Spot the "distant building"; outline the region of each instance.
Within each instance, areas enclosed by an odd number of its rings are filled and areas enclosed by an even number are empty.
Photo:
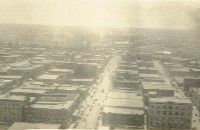
[[[113,88],[130,89],[133,90],[138,90],[140,86],[140,82],[136,80],[115,80],[113,84]]]
[[[181,98],[167,97],[165,98],[151,98],[149,99],[148,112],[148,124],[153,127],[158,128],[165,128],[163,127],[170,128],[184,128],[188,129],[191,128],[192,118],[192,102],[187,98]]]
[[[14,82],[15,81],[11,80],[0,79],[0,93],[3,92],[1,93],[7,92],[13,88]]]
[[[129,69],[122,70],[124,69],[118,69],[116,72],[115,78],[118,80],[138,80],[139,79],[138,72],[139,71],[127,70]]]

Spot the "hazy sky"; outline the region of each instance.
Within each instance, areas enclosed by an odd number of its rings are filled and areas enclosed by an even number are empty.
[[[125,26],[136,27],[159,28],[188,29],[195,27],[196,23],[195,24],[196,14],[198,18],[199,16],[198,11],[200,7],[200,2],[195,1],[191,2],[187,1],[178,1],[174,2],[161,0],[163,1],[144,1],[140,2],[133,0],[0,0],[0,23],[15,23],[36,24],[59,25],[67,25],[90,26],[95,26],[118,27],[123,27]]]

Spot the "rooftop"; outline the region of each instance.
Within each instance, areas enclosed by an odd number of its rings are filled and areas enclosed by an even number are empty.
[[[7,100],[18,101],[22,101],[26,100],[26,97],[24,96],[17,96],[11,95],[13,96],[7,95],[0,95],[0,100]]]
[[[134,114],[143,115],[144,114],[144,110],[136,110],[124,108],[109,107],[104,107],[103,110],[104,113],[111,113],[120,114],[124,114],[129,115],[127,114],[136,115]]]
[[[44,79],[57,80],[59,76],[59,75],[45,74],[42,75],[37,78],[40,79]]]
[[[141,99],[134,100],[132,99],[112,99],[110,98],[106,100],[104,105],[106,106],[115,107],[130,108],[143,108],[144,107],[143,102]]]
[[[143,89],[149,89],[162,90],[173,90],[175,89],[171,86],[167,84],[156,84],[146,83],[142,83]]]
[[[56,104],[42,104],[36,103],[32,105],[30,105],[30,107],[35,108],[51,109],[69,109],[72,105],[74,102],[75,101],[65,101],[67,102]]]
[[[55,68],[48,71],[52,72],[56,72],[67,73],[69,72],[72,73],[74,71],[70,69],[61,69]]]
[[[26,93],[27,94],[31,93],[34,94],[32,93],[39,94],[43,94],[47,91],[45,90],[40,90],[26,89],[18,88],[11,91],[12,94],[12,92],[15,93]]]
[[[78,81],[76,82],[81,81],[90,82],[94,81],[94,79],[84,78],[80,78],[76,79],[72,79],[70,80],[75,82]]]
[[[149,102],[152,103],[169,103],[184,104],[188,104],[192,105],[192,103],[190,99],[188,98],[183,98],[169,97],[164,97],[162,98],[149,98]]]
[[[52,124],[38,123],[34,123],[20,122],[17,122],[13,123],[11,127],[10,126],[8,130],[20,130],[35,129],[45,129],[49,128],[54,129],[59,129],[61,125],[59,124]]]
[[[107,96],[109,98],[124,99],[134,99],[134,100],[138,99],[142,99],[142,96],[138,95],[137,93],[129,92],[120,92],[112,91],[108,93]]]

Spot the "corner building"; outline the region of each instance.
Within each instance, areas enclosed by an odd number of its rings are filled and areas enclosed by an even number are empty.
[[[149,99],[148,114],[148,125],[157,128],[161,127],[172,128],[184,128],[188,129],[191,128],[192,120],[192,110],[193,112],[192,106],[192,102],[187,98],[180,98],[169,97],[165,98],[151,98]]]

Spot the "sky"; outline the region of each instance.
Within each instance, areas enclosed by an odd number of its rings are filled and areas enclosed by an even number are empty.
[[[198,27],[198,23],[200,12],[200,1],[185,1],[181,0],[171,1],[158,0],[150,1],[122,0],[0,0],[0,23],[8,23],[31,24],[54,25],[67,25],[78,26],[101,27],[126,27],[149,28],[156,28],[179,29],[192,29]]]

